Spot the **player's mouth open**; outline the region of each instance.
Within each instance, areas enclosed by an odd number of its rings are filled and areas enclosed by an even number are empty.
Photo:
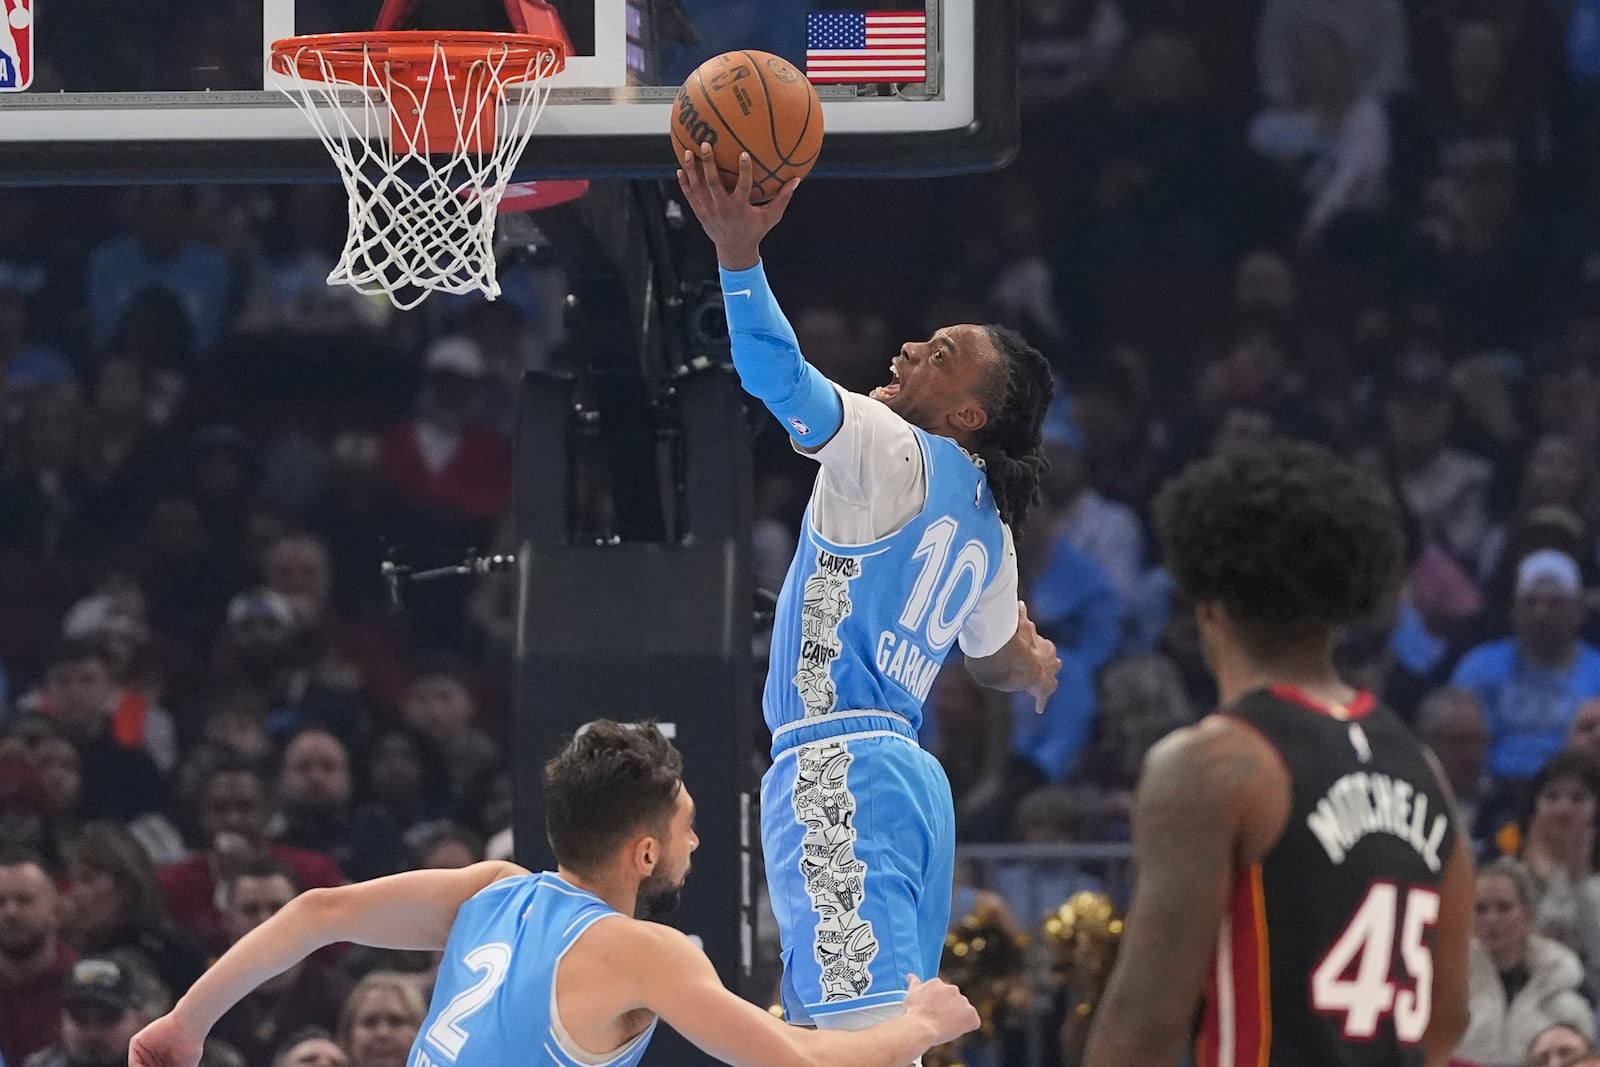
[[[870,395],[874,398],[881,400],[889,400],[898,394],[901,388],[901,384],[898,372],[895,366],[892,362],[890,368],[892,379],[888,384],[875,388]]]

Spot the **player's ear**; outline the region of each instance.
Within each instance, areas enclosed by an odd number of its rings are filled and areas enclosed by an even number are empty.
[[[663,852],[659,839],[651,835],[644,835],[634,841],[630,849],[630,861],[641,876],[649,876],[661,861]]]
[[[969,399],[948,416],[955,427],[967,434],[974,434],[988,422],[988,414],[979,402],[973,399]]]

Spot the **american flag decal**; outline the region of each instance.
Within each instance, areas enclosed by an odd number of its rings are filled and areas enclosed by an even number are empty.
[[[806,75],[813,83],[922,82],[926,76],[927,35],[925,14],[916,12],[809,12],[807,18]]]

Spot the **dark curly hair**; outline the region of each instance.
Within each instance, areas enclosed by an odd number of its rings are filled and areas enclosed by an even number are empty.
[[[1375,611],[1395,586],[1404,553],[1398,508],[1382,482],[1343,463],[1324,447],[1300,442],[1279,441],[1230,451],[1192,464],[1165,485],[1156,500],[1156,518],[1166,565],[1179,589],[1193,603],[1223,603],[1254,652],[1273,651],[1339,629]]]
[[[1042,447],[1042,423],[1055,395],[1054,379],[1047,359],[1017,331],[998,324],[982,327],[1001,357],[1001,371],[992,376],[981,399],[990,418],[974,437],[978,456],[984,461],[988,484],[1000,515],[1015,536],[1020,534],[1029,512],[1040,500],[1040,481],[1048,466]]]
[[[682,755],[652,722],[625,724],[599,719],[580,730],[567,746],[545,765],[544,794],[547,835],[557,862],[578,874],[592,874],[604,867],[616,850],[638,831],[664,835],[675,809],[682,778]]]

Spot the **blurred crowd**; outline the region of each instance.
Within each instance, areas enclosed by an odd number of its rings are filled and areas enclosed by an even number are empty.
[[[770,273],[810,358],[848,387],[880,385],[897,342],[953,321],[1003,320],[1026,331],[1059,369],[1044,503],[1018,538],[1025,595],[1037,625],[1063,652],[1061,687],[1043,715],[977,688],[954,663],[937,683],[924,736],[952,777],[964,842],[1049,846],[1128,841],[1132,789],[1149,745],[1214,704],[1192,623],[1151,542],[1150,500],[1163,478],[1189,460],[1278,434],[1323,441],[1387,480],[1407,509],[1408,573],[1393,605],[1342,638],[1340,667],[1393,705],[1441,757],[1481,862],[1466,1064],[1560,1067],[1592,1040],[1600,991],[1600,107],[1600,5],[1568,0],[1023,0],[1024,148],[998,174],[896,183],[811,183],[766,246]],[[508,545],[514,382],[566,358],[559,263],[539,256],[505,272],[500,302],[436,297],[410,315],[323,282],[343,239],[344,197],[338,186],[8,189],[0,201],[0,778],[0,1063],[112,1067],[136,1030],[231,942],[307,887],[509,854],[508,682],[515,593],[504,575],[412,589],[397,613],[378,569],[391,548],[430,564]],[[218,1064],[401,1067],[436,963],[424,954],[350,952],[323,953],[259,991],[227,1018],[207,1056]],[[971,868],[956,909],[967,926],[1030,936],[1075,893],[1122,908],[1127,888],[1072,861],[1040,858]],[[758,413],[757,583],[775,591],[789,562],[813,470]],[[1060,1030],[1044,1059],[1070,1064],[1114,943],[1111,935],[1091,957],[1065,952],[1045,997],[1001,977],[988,1014],[997,1028],[1043,1010]]]

